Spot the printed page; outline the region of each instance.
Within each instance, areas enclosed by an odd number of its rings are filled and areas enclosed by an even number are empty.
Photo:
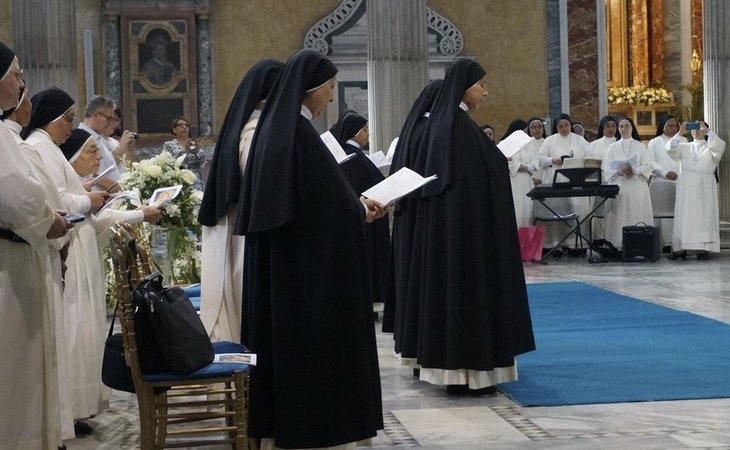
[[[501,141],[496,145],[500,150],[507,158],[511,157],[524,147],[524,146],[532,140],[525,132],[521,130],[517,130]]]
[[[363,196],[377,201],[385,206],[391,205],[399,199],[437,178],[437,176],[433,175],[425,178],[420,176],[419,174],[409,169],[404,167],[381,182],[362,193]]]
[[[134,204],[140,204],[139,197],[135,192],[127,191],[122,191],[114,194],[110,196],[104,204],[95,214],[97,216],[101,214],[105,210],[111,207],[119,201],[124,200],[130,200]]]
[[[339,165],[355,156],[355,153],[348,155],[330,131],[327,131],[319,136],[335,158],[335,159]]]
[[[102,172],[92,179],[93,183],[95,183],[115,169],[116,169],[116,166],[109,166]]]
[[[626,160],[616,160],[610,161],[609,166],[610,170],[622,171],[629,167],[633,167],[636,166],[637,160],[637,156],[633,154],[633,156]]]
[[[215,354],[213,362],[224,363],[241,363],[250,365],[255,366],[257,362],[257,355],[254,353],[225,353],[221,354]]]
[[[368,155],[368,157],[375,165],[378,169],[388,166],[390,166],[390,162],[387,158],[382,151],[378,151],[378,152]]]
[[[180,193],[182,189],[182,185],[173,186],[164,188],[159,188],[154,191],[148,203],[149,206],[161,207],[173,200]]]

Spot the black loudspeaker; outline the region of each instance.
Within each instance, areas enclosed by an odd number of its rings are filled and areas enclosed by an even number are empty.
[[[649,261],[654,262],[660,260],[660,228],[656,226],[625,226],[622,228],[623,242],[623,261],[632,262],[642,262]]]

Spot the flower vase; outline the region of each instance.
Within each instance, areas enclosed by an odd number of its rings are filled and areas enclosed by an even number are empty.
[[[150,241],[152,256],[168,283],[175,284],[186,284],[199,282],[199,277],[198,263],[195,258],[196,240],[191,239],[188,230],[183,227],[166,227],[154,226]]]
[[[168,242],[169,242],[170,229],[165,227],[153,226],[150,235],[150,242],[151,256],[156,267],[162,274],[167,283],[172,281],[172,266]]]

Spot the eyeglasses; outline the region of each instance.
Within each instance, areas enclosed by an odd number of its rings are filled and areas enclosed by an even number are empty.
[[[74,123],[75,119],[75,117],[74,115],[70,115],[65,112],[61,114],[63,118],[70,123]]]
[[[116,116],[112,116],[102,113],[104,112],[98,111],[98,114],[102,115],[108,122],[115,122],[118,120]]]

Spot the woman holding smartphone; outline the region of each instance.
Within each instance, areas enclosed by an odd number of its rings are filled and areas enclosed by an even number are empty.
[[[719,209],[717,183],[714,174],[725,149],[725,142],[709,129],[708,124],[703,120],[689,124],[682,123],[679,131],[666,145],[668,155],[680,161],[681,167],[681,175],[677,183],[674,224],[672,242],[674,252],[668,259],[686,258],[688,250],[696,250],[697,260],[709,259],[709,252],[720,253]],[[691,143],[681,142],[681,137],[690,128],[693,139]]]

